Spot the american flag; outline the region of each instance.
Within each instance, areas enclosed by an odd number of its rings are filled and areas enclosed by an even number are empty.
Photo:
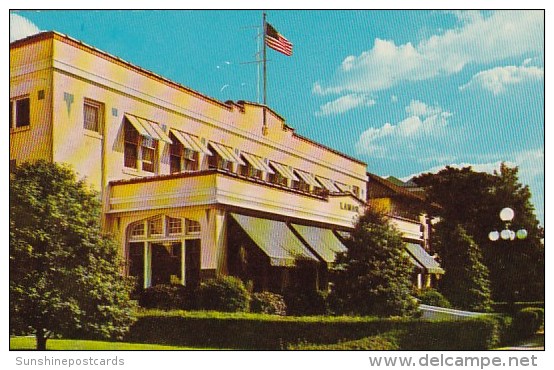
[[[288,56],[292,56],[292,50],[293,44],[280,34],[276,30],[273,26],[266,22],[266,35],[265,39],[266,45],[275,50],[284,54]]]

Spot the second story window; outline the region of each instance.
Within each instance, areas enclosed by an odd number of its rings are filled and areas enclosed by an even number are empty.
[[[100,134],[103,111],[103,107],[101,103],[96,102],[86,99],[84,103],[83,110],[83,127],[87,130],[94,131]]]
[[[183,171],[194,171],[198,170],[199,164],[199,153],[195,151],[188,148],[185,148],[173,134],[170,134],[170,137],[173,143],[170,146],[170,173],[179,173]]]
[[[248,161],[245,161],[245,165],[241,165],[240,168],[240,174],[244,176],[249,177],[256,178],[261,180],[263,176],[262,171],[253,167]]]
[[[177,140],[173,134],[170,134],[170,137],[173,143],[170,146],[170,173],[177,173],[181,172],[182,168],[182,160],[184,148],[182,144]]]
[[[352,188],[352,192],[355,196],[359,198],[360,196],[360,188],[357,186],[353,185]]]
[[[10,129],[30,126],[30,97],[21,97],[21,98],[10,100],[10,108],[9,106],[10,116],[9,121]]]
[[[208,164],[209,168],[215,168],[232,172],[232,162],[228,160],[223,158],[218,152],[214,150],[214,155],[210,156],[208,160]]]
[[[142,160],[142,170],[149,172],[155,172],[155,162],[157,146],[157,141],[153,139],[149,138],[142,137],[142,144],[141,148]]]
[[[132,168],[137,168],[138,156],[138,148],[140,137],[137,131],[130,123],[126,121],[124,128],[124,163],[125,167]]]

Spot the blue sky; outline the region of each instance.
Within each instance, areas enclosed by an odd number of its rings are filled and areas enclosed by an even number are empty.
[[[294,11],[268,10],[268,21],[295,46],[291,58],[268,49],[268,105],[284,117],[296,132],[367,162],[369,172],[383,176],[392,175],[405,179],[419,173],[438,170],[446,165],[471,165],[477,170],[492,172],[503,161],[520,167],[520,180],[531,187],[537,215],[544,226],[544,13],[540,11],[376,11]],[[255,39],[262,21],[262,11],[19,11],[10,13],[10,40],[42,30],[56,30],[222,101],[229,100],[258,101],[256,64],[240,64],[254,60],[258,46]]]

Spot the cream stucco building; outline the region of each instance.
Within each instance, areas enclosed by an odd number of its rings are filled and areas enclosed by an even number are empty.
[[[282,288],[298,277],[294,267],[304,263],[315,275],[313,285],[324,283],[326,266],[334,251],[344,249],[335,231],[349,229],[365,204],[366,164],[296,134],[277,113],[258,104],[246,102],[220,102],[59,33],[45,32],[10,44],[10,158],[14,163],[40,159],[68,163],[100,193],[103,200],[103,226],[115,235],[128,262],[127,273],[137,276],[143,287],[166,282],[197,283],[201,278],[231,273],[250,279],[260,288]]]
[[[327,284],[327,269],[336,252],[345,250],[340,234],[351,229],[366,205],[366,164],[295,133],[280,115],[267,107],[251,102],[220,102],[64,35],[54,32],[45,32],[10,44],[10,162],[14,164],[41,159],[68,164],[102,196],[104,228],[115,235],[127,262],[126,273],[137,277],[140,287],[163,283],[198,284],[199,280],[222,274],[232,274],[254,282],[255,289],[281,290],[295,281],[321,288]]]

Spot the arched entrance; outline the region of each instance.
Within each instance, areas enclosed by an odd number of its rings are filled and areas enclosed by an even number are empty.
[[[141,289],[160,284],[180,284],[190,286],[197,286],[200,281],[200,261],[201,255],[200,224],[196,221],[185,218],[178,218],[165,215],[159,215],[132,223],[127,230],[127,274],[136,278],[137,288]]]

